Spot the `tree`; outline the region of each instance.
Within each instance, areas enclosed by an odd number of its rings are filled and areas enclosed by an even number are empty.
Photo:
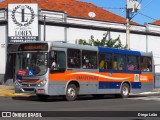
[[[116,39],[112,39],[112,38],[108,40],[107,37],[107,35],[105,34],[103,34],[103,38],[100,40],[96,39],[96,41],[93,35],[91,35],[90,40],[89,38],[88,42],[85,40],[81,39],[77,40],[79,41],[78,44],[83,45],[98,46],[102,46],[112,48],[118,48],[125,49],[126,47],[127,46],[123,46],[120,39],[120,34]]]

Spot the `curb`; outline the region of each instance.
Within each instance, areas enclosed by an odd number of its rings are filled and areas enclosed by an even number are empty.
[[[3,97],[1,96],[12,97],[30,97],[31,95],[32,94],[24,93],[15,93],[14,88],[14,86],[10,86],[0,85],[0,96]]]
[[[160,92],[160,88],[155,88],[157,89],[153,89],[152,92]]]

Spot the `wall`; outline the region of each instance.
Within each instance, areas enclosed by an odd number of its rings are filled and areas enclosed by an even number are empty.
[[[0,26],[0,83],[4,78],[4,76],[6,68],[6,54],[7,56],[6,47],[7,47],[6,40],[7,42],[6,35],[6,26]]]
[[[51,26],[47,25],[46,26],[46,32],[45,33],[46,37],[46,41],[64,41],[65,37],[63,36],[65,36],[64,31],[64,27]],[[40,25],[40,41],[44,41],[44,25]]]
[[[105,30],[99,30],[80,28],[70,27],[66,27],[66,31],[65,28],[65,27],[54,26],[50,25],[46,25],[46,40],[49,41],[63,41],[67,40],[67,42],[75,44],[77,39],[82,39],[89,40],[92,34],[95,38],[96,39],[102,39],[103,35],[103,34],[108,32],[107,29]],[[160,64],[160,51],[159,47],[160,41],[160,37],[158,36],[149,35],[145,35],[133,33],[131,33],[130,36],[130,49],[144,52],[153,52],[155,64]],[[67,18],[67,23],[82,25],[87,25],[97,27],[102,27],[106,28],[111,27],[110,28],[122,29],[122,31],[110,31],[110,38],[114,39],[120,36],[120,39],[123,45],[126,45],[126,39],[125,26],[124,24],[112,23],[100,21],[87,20],[74,18]],[[136,30],[138,32],[144,32],[145,34],[146,30],[148,30],[147,32],[159,33],[160,29],[160,27],[154,25],[148,24],[145,26],[135,25],[131,25],[130,29],[132,30]],[[43,41],[43,37],[44,30],[43,25],[41,25],[41,41]],[[160,72],[160,67],[157,67],[156,65],[156,72]]]

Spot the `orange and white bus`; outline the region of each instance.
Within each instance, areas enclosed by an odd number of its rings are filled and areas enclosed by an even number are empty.
[[[31,43],[24,43],[17,45],[16,51],[15,80],[15,89],[16,93],[32,93],[36,94],[40,98],[47,98],[50,96],[55,96],[60,95],[65,96],[66,100],[71,101],[75,100],[78,95],[85,95],[90,94],[96,96],[102,96],[106,94],[114,94],[117,96],[124,97],[124,98],[128,97],[130,93],[137,93],[149,91],[153,90],[154,84],[154,77],[153,60],[152,53],[147,53],[135,51],[118,49],[101,47],[82,45],[71,44],[67,43],[53,42],[33,42]]]

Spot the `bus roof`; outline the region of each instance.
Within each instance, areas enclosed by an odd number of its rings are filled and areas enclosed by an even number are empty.
[[[103,46],[99,47],[95,46],[84,45],[81,45],[70,43],[53,42],[51,42],[53,46],[68,48],[78,49],[89,50],[95,50],[101,52],[108,52],[112,53],[127,54],[134,55],[141,56],[139,55],[148,56],[152,56],[152,52],[143,52],[131,50],[122,49],[114,48],[101,47]]]
[[[78,49],[89,50],[98,51],[98,48],[96,46],[82,45],[70,43],[66,43],[56,42],[52,42],[52,45],[55,47],[70,48],[73,49]]]
[[[8,52],[13,53],[11,52],[15,52],[17,51],[18,53],[18,49],[19,45],[23,44],[34,43],[47,43],[51,46],[63,48],[79,49],[87,50],[91,50],[95,51],[104,52],[114,53],[125,54],[133,55],[142,56],[140,55],[145,56],[152,56],[152,52],[143,52],[131,50],[122,49],[114,48],[101,47],[93,46],[86,45],[82,45],[70,43],[57,42],[53,41],[36,41],[34,42],[28,42],[16,44],[14,44],[11,46],[9,48]]]
[[[126,54],[137,55],[141,55],[141,53],[137,51],[128,50],[115,48],[110,48],[98,47],[99,51],[102,52],[116,53],[122,54]]]

